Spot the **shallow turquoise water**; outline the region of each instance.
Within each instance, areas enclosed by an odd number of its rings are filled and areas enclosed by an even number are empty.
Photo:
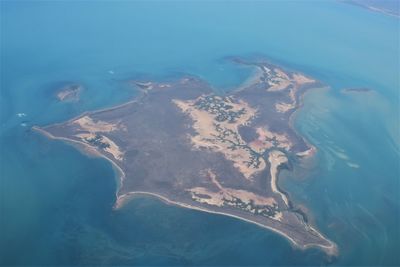
[[[74,149],[62,143],[50,141],[29,131],[29,125],[43,125],[68,119],[82,112],[123,102],[136,94],[121,81],[133,77],[148,75],[156,79],[189,73],[205,78],[219,91],[226,91],[245,80],[250,71],[227,63],[222,59],[227,56],[266,57],[285,66],[312,75],[331,87],[329,91],[320,90],[309,94],[296,122],[296,128],[320,149],[314,167],[306,176],[300,167],[293,175],[285,174],[282,184],[298,202],[309,207],[319,228],[339,244],[340,256],[331,263],[335,265],[400,265],[397,251],[400,247],[399,148],[398,106],[399,102],[399,20],[352,6],[330,1],[322,2],[205,2],[83,2],[65,2],[0,2],[1,7],[0,176],[1,181],[0,264],[138,264],[274,265],[318,265],[330,262],[317,250],[298,251],[293,249],[285,239],[254,226],[228,218],[167,206],[154,199],[137,199],[120,211],[112,211],[115,188],[114,176],[111,166],[103,160],[84,157]],[[59,104],[51,97],[51,87],[61,81],[81,82],[87,88],[78,104]],[[368,87],[376,90],[374,94],[342,95],[339,90],[346,87]],[[28,116],[21,118],[15,115],[22,111]],[[21,121],[27,121],[28,127],[21,127]]]

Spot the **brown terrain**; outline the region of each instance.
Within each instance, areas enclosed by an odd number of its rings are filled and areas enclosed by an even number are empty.
[[[135,81],[142,95],[128,103],[108,109],[89,112],[65,122],[35,129],[54,139],[60,139],[75,145],[80,150],[106,158],[116,167],[120,176],[116,207],[120,207],[134,195],[143,194],[151,195],[178,206],[231,216],[272,230],[284,236],[298,248],[318,247],[331,256],[337,253],[336,245],[324,236],[309,222],[305,213],[294,208],[289,196],[280,190],[278,184],[279,170],[296,160],[313,155],[315,149],[293,130],[289,119],[301,105],[301,97],[307,89],[321,87],[319,83],[307,76],[264,62],[251,62],[235,59],[235,63],[257,68],[257,75],[251,82],[226,95],[216,95],[208,84],[196,78],[185,77],[173,82],[165,83]]]

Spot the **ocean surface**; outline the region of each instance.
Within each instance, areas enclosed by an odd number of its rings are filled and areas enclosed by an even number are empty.
[[[399,53],[399,19],[335,1],[258,1],[254,2],[112,1],[0,1],[0,220],[0,264],[7,265],[227,265],[400,265],[400,212]],[[169,206],[156,199],[146,198],[135,199],[120,210],[113,210],[116,186],[115,174],[110,164],[104,160],[85,156],[69,145],[48,139],[29,130],[32,125],[44,125],[63,121],[86,111],[111,106],[131,99],[137,93],[124,82],[135,77],[162,79],[188,73],[205,79],[219,92],[229,91],[246,80],[252,71],[232,64],[223,59],[230,56],[242,56],[248,58],[263,58],[317,78],[330,88],[310,91],[306,96],[302,110],[296,114],[295,126],[298,132],[318,148],[317,156],[307,164],[297,164],[292,172],[283,171],[279,182],[297,204],[306,207],[317,227],[339,245],[339,257],[332,259],[315,249],[301,251],[293,248],[283,237],[251,224],[225,217]],[[58,103],[54,97],[54,89],[64,82],[82,83],[85,89],[77,103]],[[371,88],[371,92],[345,94],[340,90],[352,87]]]

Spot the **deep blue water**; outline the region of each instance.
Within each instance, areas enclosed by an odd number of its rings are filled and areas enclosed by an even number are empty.
[[[331,1],[265,2],[113,2],[88,1],[68,2],[23,2],[1,1],[0,64],[0,264],[51,264],[76,265],[83,264],[166,265],[183,264],[224,265],[319,265],[330,262],[319,250],[298,251],[292,248],[284,238],[258,227],[229,218],[168,206],[155,199],[136,199],[119,211],[112,210],[116,188],[114,174],[110,164],[100,159],[88,158],[66,144],[49,140],[30,131],[28,127],[62,121],[83,112],[124,102],[136,94],[123,81],[130,78],[144,75],[158,79],[188,73],[202,77],[220,91],[226,91],[243,82],[252,71],[228,64],[223,58],[227,56],[263,57],[315,77],[330,86],[330,90],[318,90],[307,95],[304,108],[297,116],[296,129],[320,149],[314,163],[309,166],[298,166],[293,173],[283,173],[282,185],[298,203],[307,206],[319,229],[339,244],[340,254],[330,265],[399,265],[400,234],[399,99],[399,20],[350,5]],[[57,103],[52,95],[53,85],[66,81],[81,82],[86,88],[79,103]],[[343,95],[340,90],[347,87],[367,87],[376,90],[370,94]],[[19,118],[16,113],[25,112],[27,117]],[[20,125],[24,120],[26,127]]]

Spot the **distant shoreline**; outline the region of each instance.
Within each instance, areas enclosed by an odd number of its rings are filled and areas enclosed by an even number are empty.
[[[398,9],[396,14],[396,12],[389,9],[386,9],[384,8],[371,5],[372,4],[365,3],[361,0],[340,0],[340,2],[347,4],[349,4],[355,6],[374,12],[382,14],[399,19],[400,17],[399,11]],[[393,0],[395,1],[397,0]]]

